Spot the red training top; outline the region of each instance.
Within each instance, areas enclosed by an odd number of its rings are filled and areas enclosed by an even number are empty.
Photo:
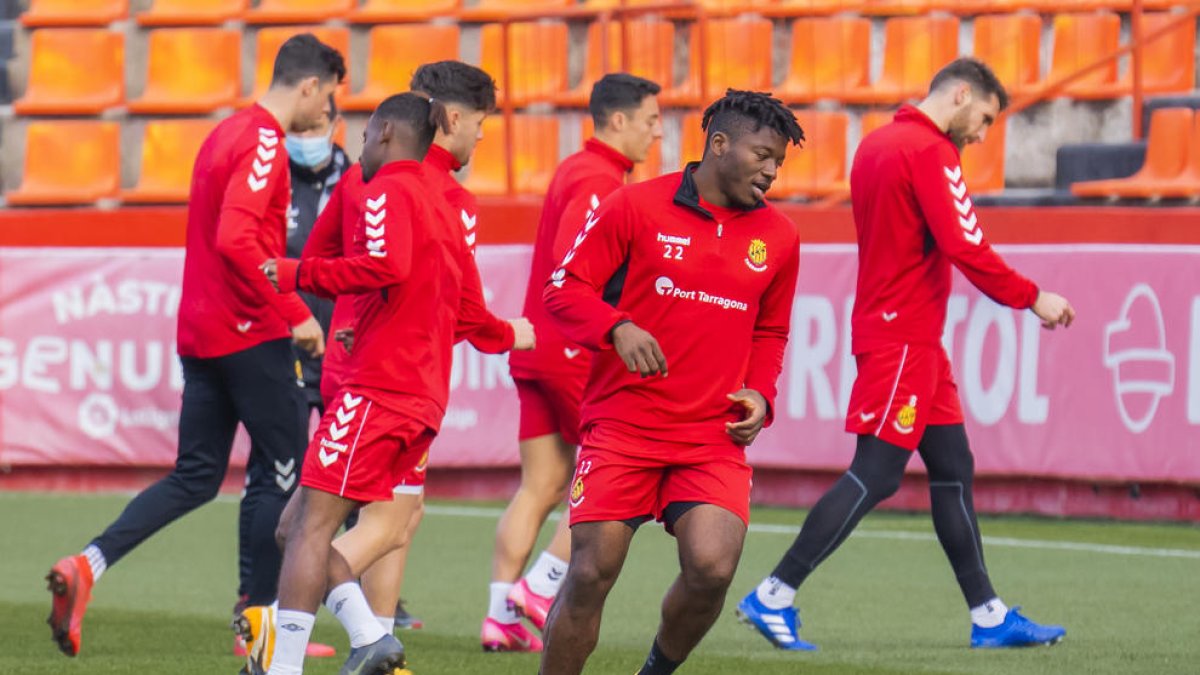
[[[430,197],[430,187],[420,163],[414,161],[398,161],[385,164],[362,190],[361,215],[354,244],[357,255],[349,258],[315,258],[278,261],[278,274],[282,293],[301,289],[329,297],[354,293],[355,334],[346,384],[371,389],[385,397],[380,403],[397,402],[430,428],[439,429],[448,399],[453,344],[464,334],[478,331],[487,318],[476,273],[472,284],[473,259],[463,237],[463,233],[444,200]],[[345,191],[338,187],[324,210],[332,215],[345,213],[339,200]],[[513,342],[511,326],[506,334],[488,337],[506,350]],[[408,404],[414,398],[432,406]]]
[[[548,377],[584,380],[588,375],[591,359],[590,353],[565,337],[552,321],[545,308],[543,296],[546,281],[573,242],[580,229],[604,198],[624,185],[626,176],[633,167],[633,162],[615,149],[593,138],[586,142],[583,149],[567,158],[558,168],[549,186],[539,221],[523,313],[533,323],[537,336],[536,348],[531,351],[511,353],[509,357],[510,371],[514,377],[529,379]]]
[[[744,387],[761,392],[772,410],[786,345],[798,269],[799,239],[795,224],[765,202],[750,210],[712,210],[701,203],[692,175],[695,164],[680,172],[621,188],[605,199],[585,224],[545,288],[545,308],[567,337],[596,351],[581,410],[581,427],[612,420],[654,439],[707,445],[731,443],[723,424],[741,419],[742,411],[725,397]],[[612,348],[611,331],[615,324],[629,318],[657,339],[668,362],[668,376],[643,377],[629,371]]]
[[[924,113],[907,104],[898,111],[893,122],[867,135],[857,149],[850,176],[853,211],[859,248],[859,261],[856,296],[852,317],[852,348],[855,355],[897,343],[940,344],[951,285],[951,263],[962,271],[969,281],[995,301],[1014,308],[1029,308],[1039,294],[1034,283],[1011,269],[989,245],[980,226],[962,175],[958,147]]]
[[[454,178],[451,172],[459,170],[462,166],[449,151],[435,144],[431,144],[423,163],[429,184],[439,190],[453,212],[457,214],[467,246],[472,256],[471,264],[475,282],[482,288],[477,266],[473,258],[475,253],[477,234],[476,226],[478,210],[477,201],[473,194]],[[478,329],[464,334],[467,340],[478,350],[485,353],[499,353],[508,350],[512,344],[512,327],[508,322],[495,316],[484,307],[485,316]],[[495,341],[496,336],[507,336],[507,347]]]
[[[248,349],[266,341],[290,337],[290,329],[312,316],[297,294],[277,295],[258,267],[266,260],[286,255],[286,215],[290,199],[290,176],[283,129],[268,111],[256,104],[223,120],[203,142],[195,162],[189,199],[185,265],[177,330],[178,354],[189,357],[213,358]]]

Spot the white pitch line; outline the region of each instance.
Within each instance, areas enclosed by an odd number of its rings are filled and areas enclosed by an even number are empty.
[[[1157,548],[1110,545],[1067,541],[1055,541],[983,536],[983,542],[990,546],[1026,549],[1053,550],[1162,558],[1200,559],[1200,550]],[[500,508],[426,505],[425,510],[429,515],[458,517],[497,518],[504,513]],[[868,539],[934,542],[936,538],[935,534],[925,532],[876,530],[857,530],[850,536]],[[775,534],[793,536],[798,532],[798,526],[766,524],[750,524],[749,532],[759,534]],[[561,518],[561,513],[552,513],[549,519],[554,520]]]

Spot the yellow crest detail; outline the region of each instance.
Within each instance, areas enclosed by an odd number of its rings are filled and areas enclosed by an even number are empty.
[[[767,251],[765,242],[760,239],[753,239],[750,243],[747,255],[750,261],[757,265],[762,265],[767,260]]]
[[[584,484],[582,476],[576,478],[570,494],[571,501],[576,502],[582,497],[584,490]]]
[[[915,423],[917,411],[915,405],[905,405],[898,411],[896,419],[897,423],[903,427],[911,427]]]

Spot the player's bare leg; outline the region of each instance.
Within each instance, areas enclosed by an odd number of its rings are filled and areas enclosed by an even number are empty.
[[[521,471],[521,484],[498,523],[494,551],[492,573],[493,581],[512,583],[519,578],[528,560],[542,525],[555,507],[563,503],[573,474],[575,447],[564,442],[559,434],[550,434],[520,441]]]
[[[564,501],[574,468],[575,447],[565,442],[559,434],[549,434],[520,441],[522,476],[521,485],[498,523],[494,551],[492,576],[489,588],[489,608],[481,629],[481,643],[487,651],[540,651],[542,642],[519,622],[524,615],[539,629],[544,629],[547,614],[566,572],[566,563],[570,553],[560,557],[550,552],[542,553],[526,578],[520,578],[542,526],[552,510]],[[556,535],[558,550],[570,547],[569,527],[562,522]]]
[[[334,540],[333,546],[345,559],[354,577],[362,576],[388,553],[406,545],[410,519],[421,507],[421,496],[413,494],[394,495],[392,501],[372,503],[361,508],[358,522],[355,526]]]
[[[396,606],[400,596],[411,541],[424,512],[422,494],[397,494],[386,510],[377,511],[371,518],[397,519],[393,522],[407,522],[407,526],[398,530],[400,536],[389,543],[390,550],[368,565],[361,575],[362,586],[374,613],[379,620],[390,619],[393,627]],[[360,552],[350,552],[349,555],[357,556]],[[352,566],[360,562],[356,559]]]
[[[545,634],[546,641],[540,668],[540,675],[576,675],[581,673],[587,658],[596,646],[604,603],[622,568],[634,533],[633,528],[622,522],[621,521],[579,523],[572,528],[572,563],[568,571],[566,580],[550,613]]]
[[[678,543],[681,572],[667,593],[662,606],[662,621],[650,656],[640,673],[668,673],[683,662],[712,626],[723,608],[727,591],[736,571],[743,547],[746,525],[737,515],[723,508],[709,504],[700,504],[690,509],[675,522],[674,530]]]

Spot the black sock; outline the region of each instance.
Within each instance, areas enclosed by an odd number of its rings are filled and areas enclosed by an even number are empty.
[[[665,656],[659,647],[656,639],[652,645],[650,652],[642,668],[638,671],[638,675],[670,675],[676,671],[682,663],[682,661],[677,662],[671,660]]]

